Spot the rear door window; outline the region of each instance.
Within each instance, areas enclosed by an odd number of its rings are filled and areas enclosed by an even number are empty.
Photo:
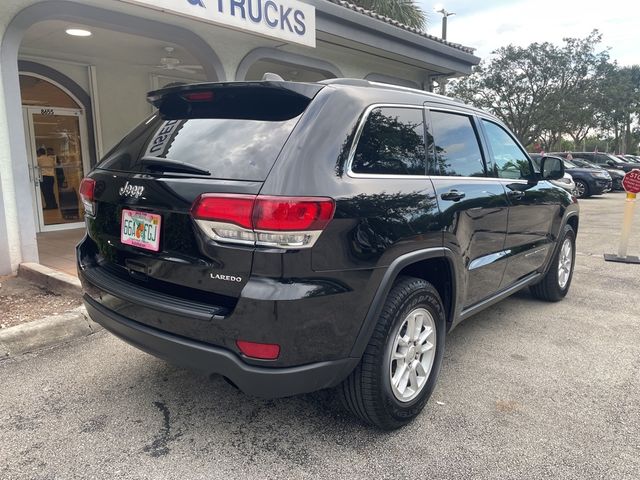
[[[431,170],[433,175],[474,177],[479,176],[485,176],[485,168],[477,136],[470,116],[451,112],[431,111],[430,115],[431,119],[435,156]]]
[[[423,108],[378,107],[370,112],[364,125],[355,152],[351,167],[352,172],[358,174],[399,175],[426,175],[424,124]]]

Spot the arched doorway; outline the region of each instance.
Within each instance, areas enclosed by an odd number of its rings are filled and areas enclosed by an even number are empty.
[[[90,167],[86,113],[80,102],[65,88],[51,79],[32,73],[21,73],[19,77],[30,180],[32,184],[32,193],[38,232],[42,232],[70,228],[76,228],[82,225],[83,209],[79,196],[79,185],[85,173]]]

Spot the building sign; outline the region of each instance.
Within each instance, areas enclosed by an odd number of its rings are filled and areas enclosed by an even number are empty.
[[[315,47],[315,7],[296,0],[120,0],[125,2],[139,5],[215,24],[242,30],[285,41]]]

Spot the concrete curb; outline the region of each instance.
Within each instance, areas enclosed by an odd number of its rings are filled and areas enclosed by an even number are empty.
[[[101,326],[92,321],[88,316],[84,306],[82,306],[61,314],[54,315],[38,320],[0,330],[0,359],[35,351],[62,343],[77,338],[87,336],[102,330]]]
[[[42,286],[56,293],[63,294],[80,298],[82,295],[81,285],[79,279],[66,273],[53,269],[37,263],[23,263],[19,265],[18,274],[19,276]]]

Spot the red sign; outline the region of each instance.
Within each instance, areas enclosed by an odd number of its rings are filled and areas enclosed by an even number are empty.
[[[637,194],[640,193],[640,170],[635,169],[627,173],[626,173],[623,179],[622,184],[625,190],[629,193]]]

